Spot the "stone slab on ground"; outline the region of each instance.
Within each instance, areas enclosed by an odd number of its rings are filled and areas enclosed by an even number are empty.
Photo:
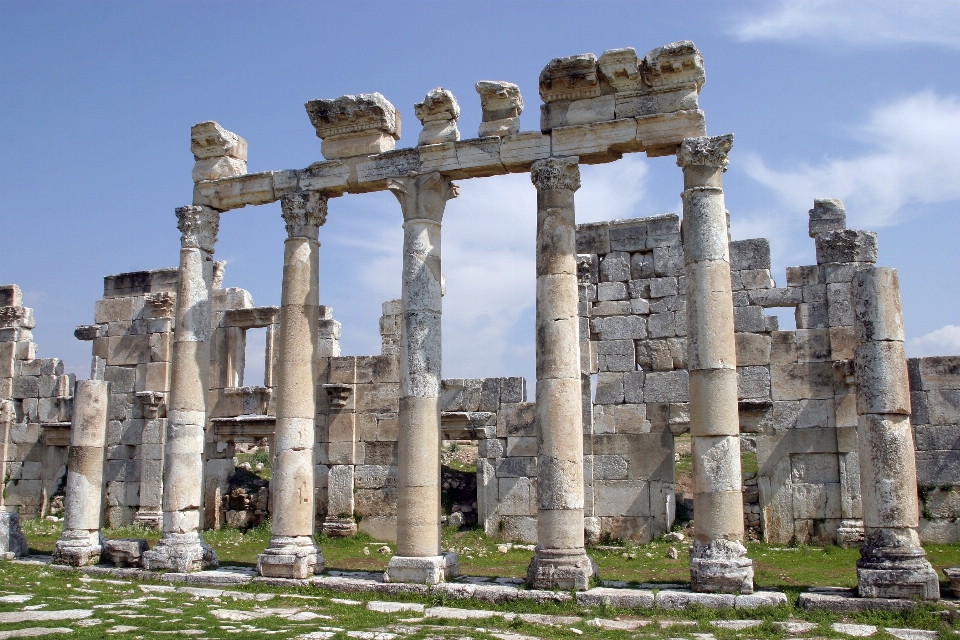
[[[40,637],[42,636],[60,634],[69,634],[73,632],[71,628],[57,627],[33,627],[21,629],[4,631],[0,631],[0,640],[4,640],[16,638]]]
[[[367,610],[385,613],[412,612],[423,613],[425,609],[425,605],[418,603],[412,603],[385,601],[369,601],[366,606]]]
[[[802,608],[806,610],[822,610],[834,613],[852,613],[870,611],[913,611],[917,606],[917,602],[913,600],[878,598],[859,598],[853,589],[823,588],[808,591],[800,594],[798,604]]]
[[[934,631],[898,628],[884,628],[885,631],[892,636],[901,640],[936,640],[939,636],[938,632]]]
[[[782,629],[787,635],[797,635],[804,634],[820,626],[816,623],[793,621],[779,621],[771,623],[773,626]]]
[[[88,618],[94,614],[93,609],[66,609],[64,610],[40,610],[26,611],[0,612],[0,624],[9,624],[27,622],[38,622],[62,620],[77,620]]]
[[[830,628],[836,632],[855,637],[869,637],[877,633],[878,627],[871,625],[840,623],[833,623]]]

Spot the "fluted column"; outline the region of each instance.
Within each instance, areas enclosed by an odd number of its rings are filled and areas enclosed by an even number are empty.
[[[919,524],[915,449],[910,421],[911,407],[906,356],[903,343],[905,339],[897,270],[890,268],[869,267],[859,271],[853,282],[855,329],[858,343],[854,361],[857,390],[858,436],[865,539],[857,565],[859,595],[863,597],[939,599],[939,586],[937,574],[926,559],[917,531]]]
[[[295,192],[280,199],[288,237],[285,243],[280,319],[277,341],[278,356],[276,368],[276,416],[271,487],[272,535],[269,546],[258,558],[257,570],[262,576],[304,579],[323,570],[325,557],[314,541],[315,511],[314,487],[315,459],[314,452],[319,329],[319,227],[325,223],[327,211],[327,196],[316,192]]]
[[[530,178],[537,189],[536,282],[536,408],[538,431],[538,543],[535,555],[528,568],[528,581],[534,588],[586,590],[597,571],[596,563],[584,552],[583,428],[579,346],[578,292],[576,256],[576,229],[574,195],[581,185],[577,156],[550,158],[533,162]]]
[[[183,571],[197,571],[217,564],[216,554],[202,539],[203,462],[210,357],[212,260],[219,224],[219,211],[203,206],[186,206],[177,209],[178,227],[182,234],[176,308],[171,380],[166,439],[164,447],[163,506],[163,535],[157,546],[144,554],[144,568]]]
[[[691,558],[691,589],[704,592],[753,593],[753,567],[743,544],[744,536],[735,339],[727,222],[721,176],[726,169],[733,135],[684,139],[677,155],[677,164],[683,168],[684,178],[682,231],[687,284],[687,322],[695,529]]]
[[[397,553],[389,562],[384,578],[387,582],[410,582],[434,584],[456,576],[459,568],[456,554],[443,554],[441,550],[440,521],[440,464],[441,304],[441,225],[446,201],[458,195],[457,187],[438,172],[388,178],[388,186],[400,202],[404,219],[402,294],[398,460]]]
[[[80,380],[76,384],[65,497],[64,529],[53,555],[54,563],[75,566],[95,564],[99,561],[102,550],[101,520],[103,495],[103,472],[110,382],[99,380]]]

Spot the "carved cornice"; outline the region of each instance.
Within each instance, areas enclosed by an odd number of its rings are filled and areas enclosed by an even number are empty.
[[[281,196],[282,217],[286,223],[286,230],[289,238],[301,237],[316,240],[318,235],[319,227],[325,223],[328,209],[328,197],[320,192],[312,191],[297,191]]]
[[[393,193],[400,203],[405,221],[416,220],[431,220],[439,224],[442,220],[446,201],[458,197],[460,187],[437,171],[421,174],[413,170],[405,176],[393,176],[387,178],[387,188]]]
[[[32,324],[29,322],[32,317],[32,309],[21,306],[6,306],[0,308],[0,328],[8,328],[15,327],[32,328]]]
[[[677,153],[677,163],[679,167],[694,166],[709,166],[726,171],[729,162],[728,155],[733,143],[733,133],[719,136],[690,138],[684,139]]]
[[[531,181],[538,190],[555,189],[566,189],[574,192],[580,188],[579,156],[569,156],[567,157],[553,157],[540,160],[533,163],[531,169]]]
[[[170,292],[159,292],[155,293],[149,293],[145,295],[145,302],[151,309],[154,317],[173,317],[175,304],[175,295]]]
[[[178,219],[178,228],[181,233],[181,247],[186,248],[198,248],[209,253],[213,254],[219,227],[219,211],[205,206],[187,205],[176,209],[176,215]]]

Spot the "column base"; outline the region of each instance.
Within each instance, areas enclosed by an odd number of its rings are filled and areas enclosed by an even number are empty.
[[[587,555],[583,548],[567,549],[543,549],[538,545],[535,554],[528,567],[527,574],[527,582],[535,589],[586,590],[590,588],[591,581],[598,573],[598,567],[595,561]]]
[[[322,530],[323,534],[332,537],[349,537],[357,534],[357,524],[355,520],[351,518],[341,518],[328,516],[322,524]]]
[[[900,548],[870,548],[864,547],[861,552],[862,556],[857,563],[858,587],[858,595],[865,598],[920,599],[930,601],[939,600],[940,595],[938,575],[927,560],[922,548],[911,550]]]
[[[842,520],[837,530],[838,546],[845,548],[859,547],[863,544],[865,535],[864,523],[862,519],[851,519],[847,520]]]
[[[459,558],[456,553],[450,552],[442,555],[422,557],[394,556],[390,559],[384,575],[384,582],[399,582],[423,584],[438,584],[459,576]]]
[[[325,560],[322,552],[311,536],[273,536],[270,541],[270,545],[263,553],[258,556],[257,567],[258,574],[265,577],[296,579],[303,580],[323,571],[325,564]]]
[[[26,555],[29,553],[27,541],[22,531],[19,514],[15,512],[0,511],[0,558],[9,559]]]
[[[155,511],[141,510],[134,517],[134,523],[149,529],[158,529],[162,526],[163,514],[160,510]]]
[[[144,568],[148,570],[165,570],[179,572],[194,572],[219,565],[215,551],[205,543],[199,533],[192,533],[178,534],[165,532],[156,547],[143,553],[142,559]]]
[[[753,583],[754,570],[752,560],[746,557],[746,549],[739,541],[718,540],[706,545],[695,541],[691,551],[690,569],[691,573],[691,590],[695,592],[717,593],[752,594],[754,590]]]
[[[103,540],[100,531],[91,531],[90,530],[65,530],[56,544],[52,559],[54,564],[78,567],[97,564],[100,560],[103,549]]]

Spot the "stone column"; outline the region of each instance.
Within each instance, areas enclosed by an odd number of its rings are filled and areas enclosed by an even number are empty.
[[[691,589],[701,592],[753,593],[753,567],[743,545],[744,535],[735,338],[727,220],[721,176],[726,169],[733,135],[684,139],[677,155],[677,164],[683,168],[684,178],[682,231],[687,284],[687,330],[695,528],[691,559]]]
[[[527,571],[528,581],[536,589],[587,589],[593,576],[597,575],[597,566],[584,550],[584,501],[583,434],[579,340],[578,295],[574,193],[580,186],[579,157],[550,157],[534,162],[530,177],[537,190],[536,281],[536,404],[538,447],[538,546]]]
[[[10,435],[10,428],[15,419],[15,409],[12,401],[8,399],[0,399],[0,425],[4,434],[0,475],[0,558],[7,559],[28,555],[28,545],[20,524],[19,513],[6,511],[4,504],[3,494],[5,489],[6,476],[7,448]]]
[[[212,258],[219,225],[219,211],[203,206],[186,206],[177,209],[178,227],[182,234],[171,370],[171,383],[168,403],[167,430],[164,446],[163,505],[163,534],[157,546],[143,555],[144,567],[150,570],[197,571],[217,564],[216,554],[201,537],[205,426],[210,357]]]
[[[54,548],[53,563],[75,566],[81,566],[98,563],[102,552],[101,517],[102,513],[104,456],[110,383],[102,380],[80,380],[76,385],[65,498],[64,532]]]
[[[325,223],[327,212],[327,196],[317,192],[294,192],[281,198],[282,212],[288,237],[285,242],[279,330],[276,337],[278,356],[275,373],[276,413],[271,489],[272,536],[268,548],[258,557],[257,570],[261,576],[304,579],[324,569],[324,557],[314,540],[315,512],[315,452],[316,389],[318,380],[319,304],[319,227]]]
[[[459,575],[457,554],[442,554],[440,530],[440,452],[441,438],[440,413],[441,355],[441,224],[446,201],[458,195],[458,188],[438,172],[388,178],[388,186],[400,202],[404,218],[400,371],[398,461],[397,554],[391,558],[384,576],[385,581],[434,584]]]
[[[858,436],[865,539],[857,565],[858,589],[860,597],[939,599],[939,586],[937,574],[926,559],[917,531],[919,523],[915,450],[910,420],[911,407],[898,276],[893,268],[868,267],[859,271],[853,282],[855,329],[858,343],[854,361],[857,390]]]

